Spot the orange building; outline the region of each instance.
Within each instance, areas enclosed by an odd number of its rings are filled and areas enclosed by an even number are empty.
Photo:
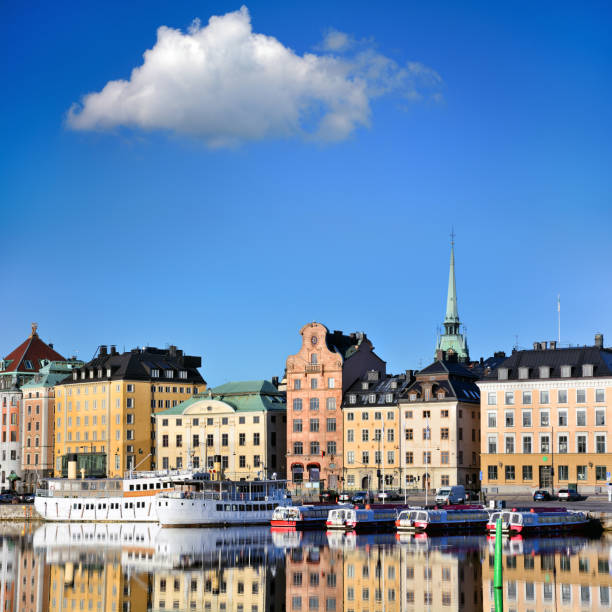
[[[301,493],[316,492],[324,488],[339,489],[343,470],[343,420],[341,410],[343,394],[350,386],[369,370],[379,371],[383,378],[386,374],[386,364],[374,352],[374,347],[364,333],[360,332],[345,335],[340,331],[329,332],[323,324],[313,322],[301,327],[302,345],[297,353],[288,357],[286,365],[287,395],[287,472],[295,489]]]

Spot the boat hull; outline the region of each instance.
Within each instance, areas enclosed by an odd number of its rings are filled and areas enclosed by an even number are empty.
[[[98,498],[44,497],[35,496],[34,505],[36,510],[44,520],[58,522],[157,522],[157,515],[155,509],[155,497],[150,495],[124,497],[122,496]]]

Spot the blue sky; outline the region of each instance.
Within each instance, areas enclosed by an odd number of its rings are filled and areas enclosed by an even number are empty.
[[[143,108],[137,95],[124,107],[101,97],[104,113],[82,98],[121,78],[128,82],[147,49],[155,49],[160,25],[176,30],[175,39],[185,42],[206,34],[209,19],[240,10],[240,3],[184,2],[3,3],[0,9],[3,95],[0,99],[3,145],[0,155],[4,297],[0,349],[5,355],[27,336],[31,320],[39,323],[41,336],[64,354],[90,359],[99,344],[164,346],[169,342],[203,358],[202,374],[211,383],[281,375],[287,355],[299,350],[299,327],[312,319],[345,331],[365,330],[391,372],[427,365],[433,355],[436,329],[444,317],[451,226],[456,233],[458,303],[473,359],[518,345],[556,338],[556,295],[562,299],[562,342],[592,343],[595,331],[612,338],[609,248],[612,151],[611,137],[612,41],[609,36],[612,9],[607,2],[571,3],[537,2],[311,3],[249,2],[251,31],[277,40],[288,70],[275,59],[261,80],[247,56],[214,73],[216,87],[208,88],[188,56],[174,58],[185,93],[179,94],[152,69],[143,87],[155,89]],[[233,42],[230,38],[210,38],[207,51],[224,59]],[[296,78],[306,53],[316,58],[312,76]],[[347,34],[335,48],[330,34]]]

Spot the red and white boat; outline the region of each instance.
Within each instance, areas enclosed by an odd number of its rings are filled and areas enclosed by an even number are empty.
[[[495,535],[497,520],[502,519],[502,532],[506,534],[519,534],[540,533],[578,530],[588,528],[591,520],[586,513],[567,510],[566,508],[547,507],[549,508],[516,508],[493,512],[486,526],[487,530],[491,535]]]
[[[274,511],[270,523],[272,528],[278,528],[302,530],[311,529],[324,529],[330,510],[347,507],[343,505],[315,504],[311,505],[291,506],[278,506]]]
[[[330,511],[326,521],[327,530],[338,530],[348,532],[354,531],[358,532],[379,531],[392,530],[399,511],[404,508],[391,505],[378,504],[376,505],[367,505],[363,508],[337,507]]]
[[[456,506],[449,506],[439,509],[413,509],[401,511],[395,523],[398,532],[428,532],[484,531],[489,519],[489,513],[480,505],[458,505]]]

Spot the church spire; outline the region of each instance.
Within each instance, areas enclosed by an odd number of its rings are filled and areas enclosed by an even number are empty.
[[[452,354],[456,355],[459,361],[469,361],[469,351],[465,336],[460,331],[460,322],[458,313],[455,274],[454,240],[455,235],[453,230],[451,233],[451,248],[449,273],[446,312],[444,323],[444,333],[438,337],[436,348],[436,359],[440,350],[447,356]]]

